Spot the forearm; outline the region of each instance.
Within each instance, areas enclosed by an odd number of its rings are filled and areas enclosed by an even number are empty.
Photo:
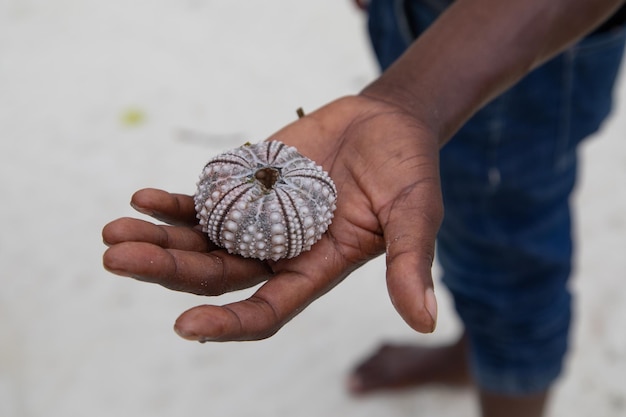
[[[624,0],[457,0],[381,77],[365,88],[362,94],[389,101],[417,115],[435,131],[442,146],[466,120],[488,101],[509,87],[531,70],[582,37],[608,17],[622,4]]]

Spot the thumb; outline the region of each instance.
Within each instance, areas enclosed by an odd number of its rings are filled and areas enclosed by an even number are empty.
[[[426,333],[434,331],[437,320],[437,302],[435,297],[431,270],[434,257],[435,238],[439,227],[443,211],[439,199],[435,203],[421,204],[414,198],[408,197],[397,199],[390,209],[384,232],[386,244],[387,284],[389,295],[395,308],[408,325],[419,332]]]

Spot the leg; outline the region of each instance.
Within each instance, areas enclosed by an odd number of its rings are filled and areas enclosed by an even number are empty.
[[[515,111],[516,106],[538,109],[536,105],[529,107],[521,103],[535,99],[559,102],[558,94],[549,98],[528,96],[528,83],[542,85],[544,80],[541,72],[536,74],[486,107],[442,151],[442,179],[446,216],[439,235],[438,253],[444,272],[443,280],[453,294],[456,308],[465,326],[469,342],[469,365],[478,390],[483,417],[542,416],[550,387],[560,373],[567,345],[570,316],[570,297],[567,287],[571,266],[572,248],[568,199],[575,183],[575,158],[569,148],[569,165],[561,167],[556,156],[559,143],[551,138],[551,130],[525,121],[534,115],[524,114],[521,120]],[[554,119],[559,119],[558,105],[548,110]],[[561,73],[560,62],[554,62],[553,72]]]
[[[471,349],[470,367],[479,389],[483,416],[542,416],[551,384],[558,377],[567,347],[570,303],[567,288],[572,252],[569,199],[576,177],[576,152],[578,143],[597,129],[610,110],[612,88],[624,45],[624,30],[589,38],[531,74],[470,121],[442,154],[442,179],[447,217],[439,237],[439,252],[445,273],[444,279],[454,294],[456,306],[467,328]]]
[[[480,403],[483,417],[542,417],[547,399],[547,392],[543,392],[522,396],[508,396],[480,391]]]
[[[512,90],[477,114],[442,151],[442,183],[446,213],[439,241],[439,258],[444,267],[444,281],[452,291],[457,309],[467,329],[463,341],[440,349],[426,349],[418,347],[385,347],[357,368],[352,375],[353,389],[358,392],[435,383],[453,384],[459,381],[472,381],[477,385],[483,417],[542,416],[552,382],[558,377],[566,350],[570,316],[570,298],[567,287],[572,249],[568,200],[576,178],[576,144],[596,130],[610,111],[612,90],[624,47],[624,29],[589,38],[531,74]],[[415,36],[427,25],[432,11],[420,1],[376,2],[370,20],[372,40],[383,70],[407,44],[407,26]],[[409,4],[403,21],[402,8],[387,5]]]
[[[467,358],[468,352],[467,336],[463,335],[453,344],[440,347],[425,347],[417,345],[383,345],[371,356],[355,368],[348,381],[348,388],[351,393],[358,395],[379,391],[404,389],[436,384],[456,388],[468,387],[473,385]],[[479,390],[480,405],[483,417],[541,417],[548,398],[548,391],[525,395],[505,395]]]

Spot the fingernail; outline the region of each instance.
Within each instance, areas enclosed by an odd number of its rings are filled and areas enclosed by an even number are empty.
[[[204,342],[209,341],[202,338],[195,333],[187,329],[182,329],[175,325],[174,327],[174,331],[181,337],[187,340]]]
[[[363,388],[362,380],[354,375],[352,375],[348,377],[347,382],[347,388],[350,393],[355,394],[360,393]]]
[[[431,317],[433,321],[432,331],[434,331],[436,327],[437,321],[437,303],[433,288],[427,288],[425,292],[425,306]]]
[[[139,212],[140,213],[150,216],[154,216],[155,213],[152,211],[148,209],[141,207],[138,206],[132,202],[130,204],[132,208]]]

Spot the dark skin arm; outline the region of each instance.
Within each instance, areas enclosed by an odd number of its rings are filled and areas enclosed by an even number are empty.
[[[388,290],[396,310],[411,327],[420,332],[432,332],[436,322],[436,304],[432,290],[431,266],[434,255],[434,242],[443,213],[438,176],[438,150],[473,113],[536,66],[578,39],[612,13],[624,1],[608,0],[557,0],[550,2],[535,0],[459,0],[387,71],[358,96],[337,100],[282,129],[270,139],[282,140],[325,167],[338,186],[337,212],[328,232],[313,249],[292,260],[261,262],[232,256],[210,244],[198,230],[191,197],[144,189],[133,196],[132,204],[139,210],[174,226],[160,226],[134,219],[118,219],[103,229],[104,242],[110,247],[104,255],[104,267],[113,272],[177,290],[206,295],[216,295],[265,282],[251,298],[223,306],[198,306],[182,314],[174,327],[181,336],[191,340],[253,340],[271,336],[315,299],[330,290],[355,269],[380,254],[386,253]]]
[[[434,128],[442,146],[479,108],[511,86],[530,71],[581,38],[604,21],[623,4],[624,0],[561,0],[546,2],[538,0],[456,0],[424,34],[378,79],[365,89],[363,93],[397,105]]]

